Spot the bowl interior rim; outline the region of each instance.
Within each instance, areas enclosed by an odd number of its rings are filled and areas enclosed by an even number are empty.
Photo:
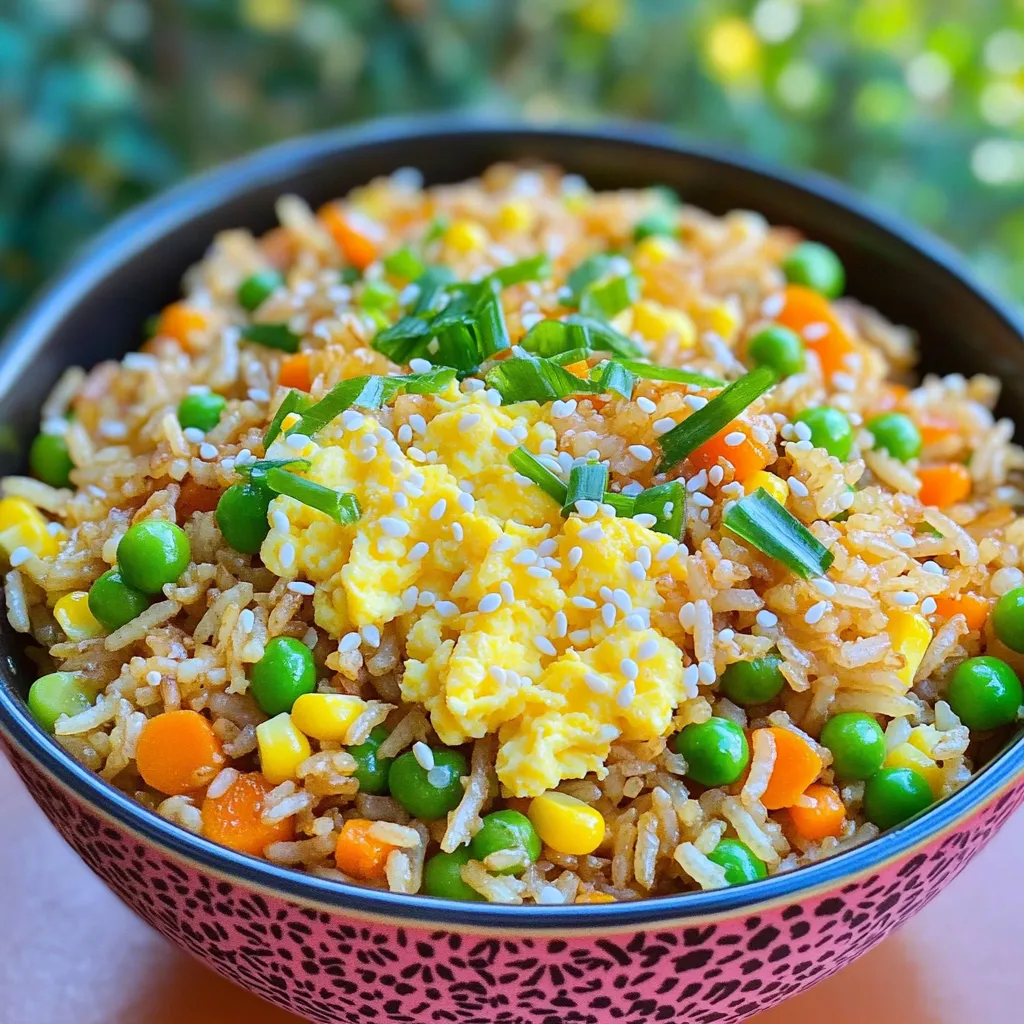
[[[628,902],[584,906],[518,906],[466,903],[386,892],[329,881],[242,855],[171,825],[78,763],[34,722],[3,665],[0,669],[0,728],[8,742],[104,817],[178,857],[243,886],[255,886],[287,899],[333,911],[412,924],[523,933],[612,930],[647,924],[686,923],[764,909],[765,904],[807,897],[878,869],[928,843],[988,803],[1024,776],[1024,734],[1017,736],[962,789],[906,825],[851,850],[794,871],[738,887]],[[812,173],[782,170],[740,154],[650,125],[605,123],[598,127],[538,126],[513,120],[444,115],[384,119],[279,143],[189,179],[122,216],[100,234],[14,324],[0,350],[0,391],[29,365],[39,344],[89,291],[189,215],[208,210],[257,185],[284,182],[307,166],[343,156],[346,151],[385,142],[428,142],[437,136],[501,134],[560,141],[568,148],[583,142],[628,148],[648,148],[738,170],[810,194],[898,241],[916,258],[939,266],[954,283],[980,300],[1019,336],[1024,334],[1024,322],[1011,308],[976,280],[953,248],[865,201],[832,180]]]

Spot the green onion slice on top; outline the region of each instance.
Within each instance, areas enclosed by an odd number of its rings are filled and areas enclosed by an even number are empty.
[[[284,419],[291,413],[302,413],[310,406],[311,400],[306,393],[292,388],[282,401],[271,422],[264,436],[264,448],[267,450],[280,433]]]
[[[490,368],[485,377],[486,383],[500,393],[504,404],[509,404],[526,401],[548,402],[584,393],[596,393],[600,390],[596,384],[577,377],[553,361],[527,356],[507,359]]]
[[[595,254],[585,259],[570,272],[565,283],[570,293],[569,305],[578,305],[583,292],[602,278],[612,273],[620,262],[613,256],[606,254]]]
[[[634,274],[629,273],[613,277],[593,283],[584,290],[580,297],[579,307],[582,315],[609,320],[639,300],[640,294],[639,281]]]
[[[602,364],[599,370],[595,368],[590,375],[590,379],[597,385],[601,392],[614,391],[628,399],[632,397],[634,382],[634,378],[631,372],[620,363],[610,360]]]
[[[669,536],[676,541],[681,539],[685,522],[685,489],[680,481],[673,481],[649,488],[636,495],[632,516],[647,514],[654,516],[655,522],[651,529]]]
[[[613,492],[605,492],[601,503],[609,505],[614,509],[618,517],[631,517],[635,514],[636,496]]]
[[[293,467],[302,470],[310,469],[311,464],[309,460],[301,458],[288,458],[284,459],[269,459],[255,460],[235,468],[241,476],[250,478],[255,483],[265,484],[268,473],[271,469]]]
[[[561,506],[566,504],[567,487],[557,476],[544,466],[524,447],[520,446],[509,455],[508,460],[512,467],[519,473],[541,488],[547,494]]]
[[[725,428],[759,397],[777,383],[777,374],[770,367],[759,367],[730,384],[718,395],[709,401],[707,405],[679,423],[660,438],[662,457],[656,471],[660,473],[668,471]]]
[[[268,347],[294,354],[299,350],[300,336],[291,331],[287,324],[279,323],[261,323],[248,325],[242,328],[241,335],[243,339]]]
[[[551,275],[551,267],[547,256],[543,253],[500,268],[488,276],[495,281],[503,288],[528,281],[544,280]]]
[[[267,487],[276,494],[286,495],[310,507],[325,513],[340,524],[350,525],[358,521],[362,512],[355,494],[337,491],[298,476],[278,466],[267,469],[265,480]]]
[[[409,247],[402,247],[388,255],[383,260],[384,269],[390,274],[406,280],[415,280],[425,273],[427,268],[420,258]]]
[[[603,351],[627,358],[641,356],[645,353],[641,346],[606,323],[594,318],[573,313],[563,320],[543,320],[534,325],[520,342],[521,347],[542,357],[552,357],[573,349],[584,349],[594,351]]]
[[[666,367],[637,360],[627,359],[615,359],[637,378],[683,384],[690,384],[702,387],[725,387],[726,381],[693,371],[672,367]]]
[[[562,513],[567,516],[576,510],[577,501],[589,500],[598,505],[602,502],[608,478],[608,467],[600,462],[588,462],[573,467],[570,472]]]
[[[822,576],[834,562],[834,556],[814,536],[811,532],[763,489],[759,489],[731,505],[725,513],[723,524],[731,531],[764,554],[778,561],[805,579]]]

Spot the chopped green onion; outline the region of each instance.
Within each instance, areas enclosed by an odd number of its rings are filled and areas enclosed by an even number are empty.
[[[598,386],[601,392],[615,391],[628,400],[632,397],[634,378],[631,372],[620,363],[613,361],[607,361],[591,371],[590,377]]]
[[[364,284],[358,299],[358,305],[365,310],[389,310],[398,304],[398,294],[394,287],[384,281],[369,281]]]
[[[600,462],[588,462],[573,467],[570,472],[566,496],[563,503],[562,514],[567,516],[576,510],[576,502],[584,500],[592,501],[598,504],[602,502],[608,478],[608,467]]]
[[[360,280],[362,276],[361,271],[356,267],[350,266],[343,268],[339,271],[340,283],[348,285],[354,284]]]
[[[291,389],[280,404],[264,436],[264,448],[268,449],[281,431],[284,419],[291,413],[303,413],[308,407],[311,400],[307,394],[296,389]]]
[[[685,384],[691,384],[703,387],[725,387],[725,381],[699,373],[674,367],[666,367],[637,360],[629,359],[616,359],[637,378]]]
[[[412,311],[417,314],[435,312],[440,298],[444,293],[445,289],[455,281],[455,277],[452,271],[444,266],[439,265],[426,268],[428,269],[413,281],[419,291]]]
[[[777,374],[770,367],[758,367],[730,384],[718,395],[709,401],[707,405],[679,423],[660,438],[662,458],[656,472],[665,472],[680,462],[726,427],[753,402],[777,383]]]
[[[595,254],[585,259],[569,273],[566,283],[571,295],[570,305],[578,305],[583,292],[590,286],[611,272],[616,264],[615,258],[606,254]]]
[[[615,492],[606,492],[603,497],[602,502],[611,506],[615,509],[617,517],[632,517],[635,512],[636,497],[632,495],[628,495]]]
[[[393,325],[378,333],[372,343],[374,348],[396,363],[406,363],[415,356],[417,350],[427,343],[431,335],[431,330],[429,322],[417,316],[405,316]]]
[[[279,468],[294,467],[304,470],[309,468],[311,464],[309,460],[301,458],[287,458],[285,459],[269,459],[255,460],[250,463],[236,467],[237,472],[243,477],[247,477],[258,483],[265,483],[267,475],[271,469]]]
[[[522,282],[546,279],[552,273],[549,261],[545,254],[540,254],[500,268],[489,275],[490,279],[497,281],[502,288],[511,286]]]
[[[276,494],[283,494],[326,514],[340,524],[350,525],[358,521],[362,511],[354,494],[338,491],[298,476],[279,467],[273,467],[266,473],[266,483],[269,489]]]
[[[369,409],[379,408],[393,400],[401,392],[421,394],[435,394],[444,390],[455,377],[455,370],[445,367],[422,373],[417,373],[401,376],[363,376],[342,381],[336,385],[318,402],[306,409],[301,419],[289,432],[304,434],[311,437],[347,409],[353,406]]]
[[[407,247],[403,247],[383,258],[384,269],[393,276],[407,280],[415,280],[426,272],[426,266],[414,252]]]
[[[567,366],[580,361],[587,361],[593,354],[591,350],[584,348],[574,348],[550,357],[550,361],[554,362],[561,366]]]
[[[586,288],[580,298],[579,308],[582,315],[606,320],[610,320],[625,309],[634,304],[640,297],[639,283],[637,277],[630,273],[597,282]]]
[[[763,489],[759,489],[730,506],[723,517],[723,525],[765,555],[778,561],[805,579],[822,576],[833,563],[835,557],[813,535],[809,530]]]
[[[423,244],[427,245],[441,237],[449,226],[450,220],[446,215],[439,215],[432,220],[427,229],[424,235]]]
[[[644,350],[636,343],[607,324],[595,319],[573,314],[562,320],[543,320],[534,325],[521,340],[520,345],[526,350],[547,358],[575,349],[583,348],[593,351],[604,351],[626,357],[642,355]]]
[[[524,447],[520,446],[509,455],[508,461],[516,471],[538,486],[561,506],[565,505],[567,490],[566,485],[554,474],[544,466]]]
[[[298,352],[300,337],[291,331],[287,324],[280,323],[274,324],[266,323],[246,325],[242,330],[242,336],[245,340],[290,353]]]
[[[632,515],[649,514],[654,516],[656,520],[652,530],[668,535],[678,542],[681,538],[685,521],[685,489],[681,482],[677,480],[646,489],[636,496],[634,510]]]
[[[547,360],[528,357],[506,359],[491,368],[485,376],[486,383],[500,393],[505,404],[527,401],[548,402],[582,393],[597,393],[599,386],[577,377],[556,363]]]

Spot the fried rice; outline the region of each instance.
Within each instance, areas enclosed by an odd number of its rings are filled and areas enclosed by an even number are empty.
[[[884,729],[887,765],[912,746],[936,800],[962,788],[1008,732],[967,729],[946,698],[950,677],[965,660],[988,652],[1019,668],[1020,658],[993,635],[988,608],[1022,583],[1021,449],[1011,444],[1012,423],[993,417],[999,382],[987,376],[911,379],[916,339],[848,296],[827,303],[832,322],[803,324],[804,366],[743,406],[719,439],[755,450],[756,471],[697,449],[664,468],[661,441],[750,370],[750,339],[784,315],[793,288],[782,267],[801,238],[747,210],[715,216],[654,190],[598,192],[556,168],[496,165],[475,181],[428,188],[407,168],[314,211],[297,195],[277,201],[279,226],[258,239],[245,230],[223,232],[184,278],[183,298],[158,316],[152,336],[120,361],[65,372],[41,411],[43,434],[64,439],[72,467],[67,487],[18,476],[1,482],[10,510],[45,523],[41,540],[16,519],[2,519],[7,614],[43,673],[68,672],[88,700],[52,722],[57,741],[82,763],[176,825],[273,862],[332,879],[417,894],[433,857],[463,850],[458,877],[478,897],[501,903],[589,903],[660,896],[730,884],[714,853],[724,839],[740,840],[770,875],[792,870],[871,840],[880,832],[864,810],[865,781],[838,778],[821,730],[838,713],[868,714]],[[310,438],[294,431],[306,409],[357,376],[431,374],[446,352],[426,333],[400,364],[385,340],[415,314],[429,268],[449,268],[438,304],[453,305],[496,272],[543,255],[534,274],[494,289],[503,323],[497,348],[432,393],[399,393],[335,417]],[[401,463],[406,478],[444,473],[461,496],[409,525],[417,480],[384,516],[376,490],[353,488],[360,519],[340,519],[277,490],[258,552],[244,554],[225,539],[217,507],[267,459],[305,458],[282,469],[338,491],[322,451],[341,450],[357,434],[349,461]],[[188,539],[187,566],[126,623],[103,629],[81,608],[132,525],[153,520],[180,525]],[[342,733],[308,735],[255,698],[251,679],[275,637],[296,640],[313,654],[316,694],[352,697]],[[578,313],[581,301],[602,326],[568,366],[583,390],[518,402],[491,371],[513,360],[540,361],[520,348],[537,324]],[[464,855],[490,813],[516,810],[539,822],[535,804],[556,790],[600,816],[598,841],[584,853],[547,828],[537,857]],[[754,477],[833,559],[825,571],[804,576],[723,523]],[[463,765],[455,807],[421,818],[386,788],[360,785],[357,752],[373,738],[380,763],[409,753],[429,777],[440,751],[458,747]],[[137,763],[149,724],[181,711],[199,714],[211,734],[209,764],[182,785],[156,788]],[[736,779],[720,786],[696,781],[675,736],[714,719],[731,723],[750,745]],[[812,796],[769,801],[791,739],[817,768],[806,781],[835,793],[841,812],[827,836],[797,825]],[[520,445],[564,488],[580,465],[607,467],[607,493],[566,510],[506,459]],[[599,338],[606,328],[652,366],[681,368],[713,384],[661,379],[636,368],[625,390],[585,388],[608,365]],[[685,521],[675,537],[657,515],[629,522],[630,552],[615,547],[624,501],[676,479],[685,487]],[[760,705],[730,700],[722,686],[730,665],[776,655],[783,690]],[[842,412],[853,430],[848,458],[814,446],[797,416],[824,404]],[[904,462],[877,445],[866,423],[896,409],[919,425],[924,447]],[[921,503],[921,467],[966,465],[967,490],[942,507]],[[471,446],[478,426],[489,431],[481,464],[438,440],[440,417],[455,412]],[[183,428],[178,407],[190,394],[226,398],[215,425]],[[218,809],[248,793],[258,823],[236,841]],[[269,721],[302,748],[283,770],[270,768]],[[927,637],[914,655],[897,637],[899,616],[911,616]],[[849,350],[831,371],[819,341],[831,331]],[[273,282],[253,309],[239,289],[258,274]],[[443,587],[407,568],[421,544]],[[593,679],[603,648],[628,653]],[[487,615],[510,617],[507,632],[481,633]],[[669,216],[670,231],[636,231],[645,218]],[[605,543],[612,568],[583,575]],[[493,558],[514,535],[521,560]],[[282,419],[280,406],[296,391],[309,396]],[[628,644],[648,640],[655,671]],[[598,539],[569,546],[569,530]],[[572,681],[588,665],[588,690]],[[282,436],[264,441],[276,417]]]

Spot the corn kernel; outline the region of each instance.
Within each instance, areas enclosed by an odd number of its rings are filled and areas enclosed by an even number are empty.
[[[633,328],[644,337],[652,341],[661,342],[674,335],[682,348],[690,348],[696,344],[696,328],[692,319],[682,311],[665,306],[651,300],[642,300],[633,306],[634,319]]]
[[[637,242],[634,259],[638,268],[657,266],[669,260],[677,258],[681,253],[681,247],[675,239],[665,235],[650,235]]]
[[[699,302],[692,310],[694,318],[700,331],[710,331],[718,335],[727,341],[733,340],[741,324],[742,319],[740,310],[735,302]]]
[[[351,725],[367,706],[362,699],[354,695],[309,693],[298,696],[292,708],[291,717],[294,725],[304,734],[320,740],[342,741]]]
[[[298,765],[311,755],[311,748],[305,735],[297,729],[286,711],[257,726],[256,732],[262,773],[267,780],[275,785],[296,777]]]
[[[104,634],[104,628],[94,617],[88,605],[88,593],[84,591],[75,591],[61,597],[54,606],[53,612],[55,618],[69,640],[76,642],[96,637]]]
[[[13,497],[0,499],[0,545],[9,557],[18,547],[26,547],[35,555],[42,558],[55,556],[59,548],[58,540],[48,532],[47,521],[37,508],[24,499]]]
[[[605,832],[604,818],[599,812],[582,801],[562,793],[549,791],[533,799],[528,810],[528,816],[542,841],[554,850],[569,855],[585,855],[593,852],[602,842]]]
[[[920,725],[913,728],[907,741],[921,751],[930,758],[934,759],[934,752],[936,744],[941,740],[942,735],[934,725]]]
[[[933,632],[928,622],[922,615],[900,609],[894,609],[888,613],[889,622],[888,631],[894,651],[903,656],[905,664],[896,672],[904,685],[909,688],[913,684],[914,678],[933,636]]]
[[[908,768],[913,770],[924,777],[936,798],[942,795],[944,776],[940,767],[926,754],[915,745],[908,741],[898,746],[888,753],[885,762],[885,767],[896,768]]]
[[[513,233],[525,232],[532,226],[534,219],[533,209],[527,201],[522,199],[508,201],[502,206],[498,215],[498,225],[502,230]]]
[[[288,413],[281,422],[281,431],[282,433],[286,432],[299,423],[302,418],[300,414],[292,412],[294,413]]]
[[[787,481],[767,471],[759,470],[753,474],[744,481],[744,489],[746,494],[750,494],[761,488],[771,495],[779,504],[784,506],[788,500],[789,488]]]
[[[481,225],[475,222],[467,220],[455,220],[447,228],[444,235],[445,244],[458,252],[467,253],[478,251],[486,246],[488,239],[487,233]]]
[[[576,897],[574,902],[577,904],[602,904],[615,902],[615,898],[610,894],[594,890],[594,891],[579,893]]]

